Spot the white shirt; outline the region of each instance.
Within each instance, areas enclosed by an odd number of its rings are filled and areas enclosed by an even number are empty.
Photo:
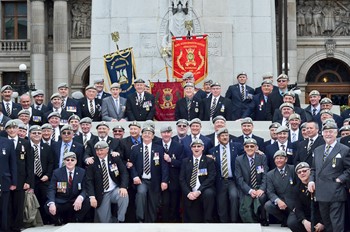
[[[9,139],[12,141],[13,141],[14,145],[15,150],[16,149],[19,137],[17,136],[16,136],[13,138],[12,139],[9,135],[8,138]]]

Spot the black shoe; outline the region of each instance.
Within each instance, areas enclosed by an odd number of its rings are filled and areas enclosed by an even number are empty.
[[[262,220],[264,221],[261,221],[260,225],[261,223],[261,226],[269,226],[269,222],[266,220]]]
[[[287,224],[288,223],[281,223],[281,227],[288,227]]]
[[[54,225],[57,226],[61,226],[63,224],[61,219],[59,218],[58,218]]]

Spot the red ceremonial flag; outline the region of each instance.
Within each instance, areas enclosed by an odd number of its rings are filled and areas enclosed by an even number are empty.
[[[208,73],[208,63],[207,34],[202,36],[190,36],[190,38],[184,37],[172,37],[173,59],[173,77],[181,80],[184,73],[188,72],[192,72],[194,75],[195,83],[198,83],[206,77]]]
[[[181,82],[151,82],[151,89],[152,93],[155,97],[155,102],[156,110],[155,119],[159,121],[175,121],[175,110],[176,102],[183,97],[183,88]]]

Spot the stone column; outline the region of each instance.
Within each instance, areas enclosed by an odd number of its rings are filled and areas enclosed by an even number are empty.
[[[36,89],[40,89],[45,91],[47,88],[46,84],[45,67],[45,10],[44,4],[45,0],[31,0],[31,10],[32,14],[31,29],[31,68],[31,80],[28,80],[28,83],[32,82],[35,83]]]
[[[68,31],[67,0],[54,0],[53,25],[53,83],[53,92],[56,92],[58,84],[62,82],[65,82],[69,84],[68,59]]]

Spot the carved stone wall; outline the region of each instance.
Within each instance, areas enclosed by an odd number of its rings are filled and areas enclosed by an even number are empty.
[[[91,0],[76,0],[72,1],[70,6],[71,26],[70,28],[71,32],[71,38],[79,39],[80,38],[90,38],[91,36]]]
[[[298,36],[346,36],[350,35],[350,0],[341,0],[337,1],[331,0],[298,0],[297,9],[297,30]]]

